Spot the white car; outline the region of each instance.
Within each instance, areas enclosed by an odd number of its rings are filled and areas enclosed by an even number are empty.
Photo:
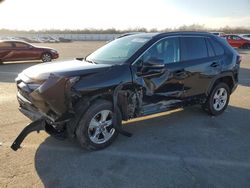
[[[226,34],[223,32],[210,32],[213,34],[220,37],[225,37]]]
[[[239,36],[245,39],[250,40],[250,34],[239,34]]]

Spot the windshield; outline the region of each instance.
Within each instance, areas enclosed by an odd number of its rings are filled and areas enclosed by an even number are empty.
[[[125,62],[127,60],[139,49],[148,41],[152,38],[138,35],[130,35],[132,36],[128,36],[117,39],[111,42],[100,48],[88,56],[87,56],[86,60],[89,61],[97,63],[112,64],[121,64]]]

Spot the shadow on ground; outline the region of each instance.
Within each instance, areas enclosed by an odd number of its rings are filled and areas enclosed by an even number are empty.
[[[218,117],[211,117],[201,111],[198,106],[192,107],[163,116],[142,121],[126,124],[124,128],[134,134],[131,138],[127,138],[120,135],[116,141],[108,148],[101,151],[93,152],[89,152],[81,149],[75,142],[69,141],[59,142],[50,137],[43,142],[38,149],[35,156],[35,168],[45,187],[89,187],[93,188],[98,187],[151,187],[248,187],[250,175],[250,127],[249,123],[250,119],[250,110],[230,106],[225,113]]]

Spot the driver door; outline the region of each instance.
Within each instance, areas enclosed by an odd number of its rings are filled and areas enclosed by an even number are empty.
[[[183,81],[186,77],[183,65],[180,61],[180,41],[179,37],[167,37],[169,38],[162,39],[157,42],[144,52],[134,64],[132,69],[134,70],[134,79],[135,83],[139,84],[143,89],[143,105],[150,107],[145,110],[145,114],[155,113],[157,109],[160,111],[170,106],[181,102],[181,100],[184,95],[184,86]],[[164,66],[159,66],[160,63]]]

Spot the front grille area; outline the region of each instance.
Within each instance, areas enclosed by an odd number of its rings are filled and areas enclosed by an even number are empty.
[[[32,92],[27,85],[28,84],[23,83],[25,82],[21,82],[17,84],[17,89],[20,95],[21,95],[25,98],[30,101],[29,93],[30,94]]]

